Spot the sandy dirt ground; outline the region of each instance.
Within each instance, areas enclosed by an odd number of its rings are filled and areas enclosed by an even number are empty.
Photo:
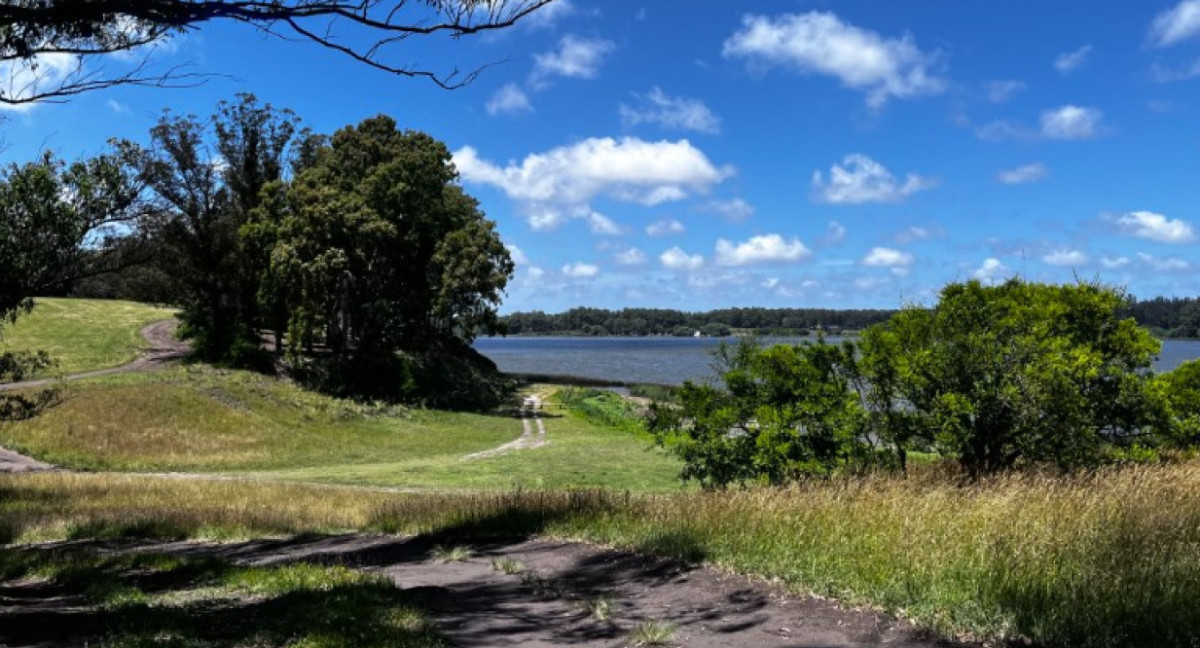
[[[525,398],[519,412],[522,423],[522,435],[515,440],[492,449],[465,455],[463,460],[471,460],[492,457],[516,450],[537,448],[549,443],[546,437],[546,428],[542,413],[542,397],[538,395],[532,395]],[[531,420],[536,424],[536,435],[534,432]]]
[[[914,648],[957,645],[934,638],[907,623],[862,610],[846,610],[827,600],[792,595],[773,585],[716,570],[576,543],[532,539],[474,547],[472,556],[460,562],[439,562],[434,556],[435,539],[361,535],[217,544],[189,542],[106,545],[107,552],[148,551],[196,556],[217,555],[245,565],[266,565],[300,561],[337,564],[384,574],[399,587],[418,596],[440,629],[461,648],[544,647],[615,648],[632,645],[634,628],[646,621],[665,622],[675,630],[667,645],[686,647],[841,648],[884,646]],[[0,646],[84,646],[103,635],[103,614],[75,598],[63,597],[45,582],[0,583]],[[601,620],[588,613],[587,603],[602,597],[610,601],[610,616]],[[523,572],[508,574],[494,567],[494,560],[505,558],[522,564]]]

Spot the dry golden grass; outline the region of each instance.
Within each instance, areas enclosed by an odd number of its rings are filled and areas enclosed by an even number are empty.
[[[742,572],[780,579],[793,587],[894,611],[947,634],[997,641],[1029,639],[1039,644],[1065,646],[1195,646],[1200,636],[1200,462],[1106,470],[1078,477],[1012,475],[965,487],[935,476],[907,480],[889,477],[813,483],[791,489],[661,495],[632,495],[601,491],[476,493],[471,495],[394,493],[356,489],[218,481],[169,480],[128,476],[52,474],[0,477],[0,517],[10,538],[27,539],[133,533],[173,537],[281,534],[351,530],[436,534],[446,543],[537,534],[592,540],[690,560],[704,560]]]

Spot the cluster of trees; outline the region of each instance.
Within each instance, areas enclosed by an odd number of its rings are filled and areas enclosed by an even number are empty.
[[[734,308],[695,313],[665,309],[628,308],[617,311],[593,308],[575,308],[556,314],[549,314],[539,311],[513,313],[501,318],[509,333],[516,335],[595,335],[630,336],[663,335],[690,336],[699,330],[703,335],[726,336],[735,329],[760,335],[789,335],[804,334],[811,330],[857,330],[887,320],[896,310],[844,310],[805,308]]]
[[[1147,300],[1131,299],[1128,308],[1129,314],[1141,324],[1149,328],[1157,335],[1169,338],[1200,338],[1200,298],[1166,298],[1162,296]]]
[[[787,345],[762,348],[749,342],[720,351],[721,385],[686,383],[677,393],[677,405],[653,407],[649,426],[686,461],[683,476],[713,487],[750,482],[783,483],[806,476],[885,466],[904,469],[909,451],[926,449],[956,459],[973,478],[1023,465],[1047,463],[1068,470],[1172,447],[1191,447],[1200,441],[1200,360],[1158,377],[1149,370],[1160,343],[1144,328],[1123,314],[1127,301],[1119,291],[1098,284],[1046,285],[1015,280],[989,287],[975,281],[948,285],[934,308],[909,307],[865,331],[856,343]]]
[[[492,223],[459,185],[448,148],[425,133],[398,130],[391,117],[374,117],[325,137],[302,129],[296,116],[245,95],[220,107],[210,120],[166,113],[151,131],[148,144],[115,140],[111,153],[68,167],[49,158],[10,169],[0,185],[6,215],[0,243],[15,248],[0,260],[3,285],[0,315],[12,316],[29,307],[29,298],[82,277],[126,267],[115,283],[157,293],[182,308],[182,331],[202,359],[233,364],[273,364],[261,349],[261,332],[267,332],[277,354],[287,354],[297,375],[330,390],[379,398],[406,394],[438,404],[487,407],[501,394],[485,388],[493,365],[469,347],[476,334],[500,331],[496,310],[514,266]]]

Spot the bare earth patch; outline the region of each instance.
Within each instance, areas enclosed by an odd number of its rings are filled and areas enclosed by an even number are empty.
[[[242,565],[277,565],[297,561],[338,564],[383,574],[424,606],[440,630],[460,647],[538,647],[615,648],[635,643],[637,629],[651,622],[670,628],[664,645],[703,648],[742,646],[781,647],[846,647],[889,646],[915,648],[956,645],[930,637],[910,624],[865,611],[841,609],[831,601],[794,596],[772,585],[711,569],[581,544],[541,540],[474,546],[471,556],[455,563],[438,561],[433,539],[362,535],[215,544],[191,542],[108,545],[113,552],[148,551],[197,557],[215,555]],[[55,598],[51,590],[41,596],[37,587],[20,583],[0,583],[4,606],[0,614],[0,646],[74,646],[97,640],[96,627],[72,622],[80,615],[79,601]],[[604,600],[605,615],[596,615],[597,601]]]

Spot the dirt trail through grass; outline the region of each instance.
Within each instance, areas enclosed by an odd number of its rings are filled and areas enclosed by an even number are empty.
[[[62,380],[75,380],[129,372],[154,370],[183,357],[190,350],[187,343],[176,339],[175,332],[179,320],[172,319],[151,323],[140,330],[142,336],[148,343],[148,347],[142,355],[130,363],[116,367],[68,375],[57,378],[26,381],[14,383],[0,383],[0,392],[48,386]],[[56,469],[54,467],[18,453],[0,447],[0,473],[25,472]]]
[[[463,460],[471,460],[492,457],[516,450],[537,448],[547,444],[545,423],[542,417],[542,396],[534,394],[525,398],[519,413],[522,423],[523,434],[517,439],[492,449],[465,455]],[[537,433],[534,435],[531,419],[536,423]]]
[[[934,639],[907,623],[859,610],[846,610],[827,600],[792,596],[771,585],[711,569],[586,545],[545,540],[526,540],[471,547],[438,545],[436,539],[364,535],[346,535],[214,544],[192,542],[97,545],[106,553],[142,552],[196,558],[215,556],[242,566],[270,567],[300,562],[340,565],[385,576],[428,613],[440,631],[460,648],[517,646],[536,648],[568,645],[577,648],[610,648],[639,645],[686,646],[696,648],[740,646],[775,647],[860,647],[929,648],[954,645]],[[28,581],[0,583],[0,594],[6,602],[5,623],[0,624],[0,645],[81,646],[104,637],[100,614],[79,609],[74,599],[60,596],[51,583]],[[43,545],[34,551],[54,550],[55,545]]]

